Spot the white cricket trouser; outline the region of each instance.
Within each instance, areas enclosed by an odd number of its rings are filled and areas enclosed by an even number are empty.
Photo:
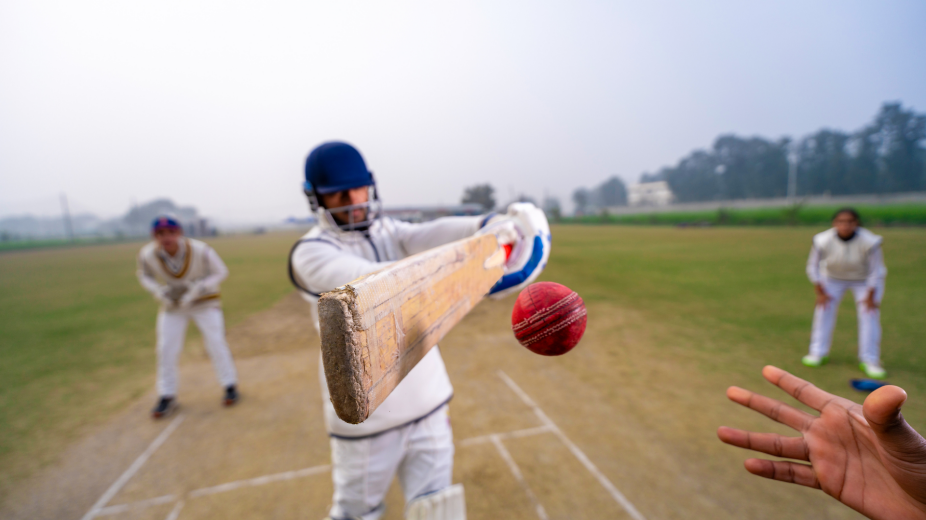
[[[848,281],[824,278],[821,282],[827,294],[832,298],[825,306],[819,305],[815,308],[810,348],[810,355],[825,356],[829,353],[839,305],[846,291],[851,290],[855,298],[858,320],[858,327],[859,357],[860,361],[868,363],[880,363],[880,344],[881,336],[880,309],[870,309],[866,306],[865,301],[869,290],[864,281]],[[884,287],[883,283],[876,287],[875,299],[880,305],[884,292]]]
[[[334,487],[333,505],[329,514],[334,520],[355,517],[364,520],[377,520],[385,513],[384,498],[391,484],[393,477],[397,474],[404,493],[406,503],[419,496],[443,489],[451,485],[454,448],[446,404],[427,417],[417,422],[381,433],[374,436],[355,440],[331,438],[332,472]]]
[[[205,347],[213,364],[218,380],[224,388],[237,383],[237,376],[235,366],[225,338],[224,316],[221,307],[207,307],[159,312],[157,320],[157,355],[158,359],[157,388],[160,396],[176,396],[178,385],[178,359],[183,347],[187,325],[190,319],[194,321],[201,332],[204,340]]]

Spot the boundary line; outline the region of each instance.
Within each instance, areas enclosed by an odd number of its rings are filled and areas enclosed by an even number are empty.
[[[645,518],[633,505],[590,460],[558,427],[522,389],[503,371],[499,370],[497,374],[513,392],[517,394],[526,405],[531,408],[543,424],[559,438],[580,462],[599,482],[609,493],[615,501],[621,505],[634,520],[645,520]]]
[[[121,489],[138,471],[184,420],[184,414],[179,414],[155,439],[147,448],[132,464],[104,493],[84,516],[80,520],[91,520]]]
[[[490,441],[495,447],[526,494],[534,507],[538,517],[542,520],[550,520],[542,505],[536,497],[529,486],[516,463],[502,443],[498,435],[490,435]]]

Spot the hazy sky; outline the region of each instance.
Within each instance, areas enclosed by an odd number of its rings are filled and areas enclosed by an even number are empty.
[[[59,193],[66,193],[76,208],[106,216],[121,214],[133,203],[166,196],[223,221],[273,220],[308,213],[300,187],[304,158],[313,145],[335,138],[356,144],[377,176],[386,205],[456,203],[466,185],[490,181],[506,200],[512,190],[540,198],[545,190],[565,201],[576,187],[594,185],[615,174],[631,182],[728,132],[771,137],[802,136],[822,126],[853,131],[870,120],[884,100],[899,100],[923,113],[926,109],[926,1],[695,1],[287,2],[139,2],[7,0],[0,2],[0,214],[57,214]]]

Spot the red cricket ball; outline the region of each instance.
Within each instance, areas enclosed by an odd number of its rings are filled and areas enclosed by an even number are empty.
[[[548,356],[562,355],[569,351],[579,342],[585,331],[587,319],[587,312],[582,298],[575,292],[563,285],[551,282],[539,282],[530,285],[519,294],[512,313],[512,326],[516,339],[524,346],[535,353]]]

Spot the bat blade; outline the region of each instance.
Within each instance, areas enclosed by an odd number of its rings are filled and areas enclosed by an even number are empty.
[[[348,423],[357,424],[365,421],[431,348],[483,298],[503,274],[504,254],[494,235],[488,234],[464,239],[411,256],[322,295],[319,302],[323,363],[331,400],[339,417]]]

